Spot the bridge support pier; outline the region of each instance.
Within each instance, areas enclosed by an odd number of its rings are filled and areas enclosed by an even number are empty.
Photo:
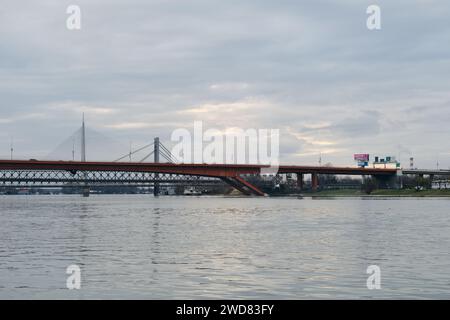
[[[319,186],[319,182],[318,175],[317,173],[312,173],[311,176],[311,185],[312,191],[317,191]]]
[[[302,173],[296,173],[297,179],[297,189],[299,192],[303,190],[304,181],[304,177]]]
[[[89,197],[90,195],[90,187],[86,185],[87,186],[83,186],[82,191],[82,196],[85,197]]]
[[[402,174],[394,174],[396,175],[386,176],[372,176],[377,183],[378,187],[382,189],[384,188],[391,189],[401,189],[403,186],[403,179]]]

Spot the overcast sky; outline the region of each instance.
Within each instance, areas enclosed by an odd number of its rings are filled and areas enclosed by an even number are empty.
[[[193,120],[203,120],[205,128],[279,128],[281,133],[281,163],[316,164],[322,152],[322,161],[340,165],[352,165],[354,152],[399,156],[404,163],[413,155],[417,166],[435,168],[438,160],[442,169],[450,167],[450,7],[448,0],[365,1],[361,0],[262,1],[228,0],[128,1],[58,0],[22,1],[2,0],[0,9],[0,158],[8,158],[10,141],[13,136],[16,158],[43,158],[80,127],[81,112],[86,112],[87,125],[103,135],[127,145],[130,140],[136,146],[147,142],[157,135],[164,141],[170,140],[170,133],[177,128],[192,128]],[[381,6],[382,30],[369,31],[366,26],[366,9],[371,3]],[[66,8],[73,3],[81,7],[82,30],[71,31],[66,28]]]

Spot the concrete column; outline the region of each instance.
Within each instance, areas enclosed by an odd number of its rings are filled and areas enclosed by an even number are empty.
[[[312,191],[317,191],[319,186],[318,174],[316,173],[312,173],[311,176],[311,181]]]
[[[403,174],[402,170],[397,170],[396,177],[397,175],[397,189],[403,189]]]
[[[297,189],[298,191],[302,191],[304,183],[304,178],[302,173],[296,173],[297,179]]]
[[[82,189],[82,193],[83,197],[89,197],[90,195],[90,187],[87,185],[85,185]]]

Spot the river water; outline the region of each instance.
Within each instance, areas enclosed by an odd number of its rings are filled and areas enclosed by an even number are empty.
[[[84,198],[77,196],[0,196],[0,298],[7,299],[297,299],[366,299],[377,298],[450,299],[450,199],[373,199],[351,198],[321,199],[222,197],[181,197],[140,195],[98,196]],[[74,263],[81,268],[81,289],[73,290],[66,289],[66,268]],[[368,290],[366,268],[376,264],[380,269],[381,289]]]

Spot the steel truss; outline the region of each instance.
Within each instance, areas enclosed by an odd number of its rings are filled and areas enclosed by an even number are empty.
[[[88,185],[149,185],[154,183],[169,184],[200,185],[207,185],[211,184],[215,185],[224,183],[218,178],[198,176],[162,173],[142,172],[116,171],[83,171],[73,172],[61,170],[0,170],[0,186],[27,185],[53,186]]]

